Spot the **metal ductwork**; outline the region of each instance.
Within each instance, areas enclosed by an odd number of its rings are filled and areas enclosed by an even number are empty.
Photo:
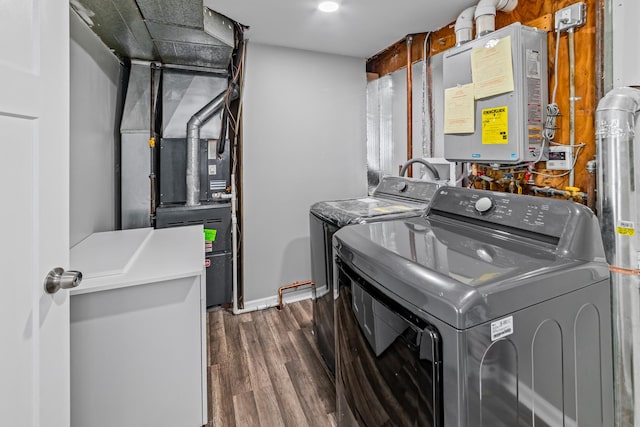
[[[599,103],[596,114],[596,135],[598,146],[598,210],[606,255],[611,271],[614,359],[614,379],[615,425],[622,427],[640,426],[640,374],[640,228],[640,182],[637,168],[640,164],[636,159],[640,152],[640,146],[635,138],[636,119],[640,110],[640,91],[632,88],[620,88],[610,91]]]
[[[518,0],[480,0],[476,7],[475,13],[476,35],[476,39],[495,30],[495,17],[497,11],[510,12],[514,10],[518,3]]]
[[[235,43],[233,21],[203,6],[201,0],[70,0],[71,7],[101,39],[109,48],[122,57],[179,65],[199,67],[226,71],[231,59]]]
[[[200,153],[199,147],[200,135],[200,130],[203,125],[220,111],[224,107],[226,102],[230,102],[239,96],[238,85],[232,84],[229,88],[217,96],[192,116],[187,125],[187,158],[186,181],[186,206],[192,207],[200,205],[200,180],[199,175]]]
[[[121,202],[121,212],[122,228],[127,229],[147,227],[151,226],[150,213],[151,198],[149,189],[150,185],[151,163],[149,159],[149,141],[151,130],[150,116],[154,106],[151,100],[151,87],[156,94],[159,89],[159,82],[157,78],[152,86],[150,75],[150,63],[133,62],[130,70],[122,119],[120,126],[121,138],[121,179],[122,183]]]

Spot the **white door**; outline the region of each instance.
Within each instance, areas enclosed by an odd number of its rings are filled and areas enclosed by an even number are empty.
[[[69,259],[69,57],[68,0],[0,0],[0,282],[0,426],[19,426],[66,427],[70,424],[69,379],[69,295],[63,290],[51,296],[43,291],[43,281],[48,271],[55,267],[67,268]]]

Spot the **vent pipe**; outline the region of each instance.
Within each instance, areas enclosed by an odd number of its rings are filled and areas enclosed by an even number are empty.
[[[187,157],[186,180],[186,206],[196,206],[200,204],[199,150],[200,132],[201,127],[224,107],[226,103],[237,98],[239,93],[237,85],[231,84],[228,89],[221,93],[192,116],[187,125]]]
[[[640,91],[632,88],[618,88],[611,91],[599,102],[596,114],[596,137],[598,145],[598,212],[607,261],[610,265],[611,275],[614,362],[615,426],[638,426],[640,421],[640,212],[638,208],[640,201],[640,174],[636,171],[638,163],[635,158],[640,155],[640,147],[634,137],[637,117],[640,110]]]
[[[471,6],[463,11],[458,17],[456,21],[455,26],[456,46],[459,46],[472,40],[473,38],[473,22],[476,6]]]
[[[480,37],[491,32],[495,31],[495,17],[497,11],[510,12],[514,10],[518,3],[518,0],[480,0],[477,5],[475,10],[476,38]]]

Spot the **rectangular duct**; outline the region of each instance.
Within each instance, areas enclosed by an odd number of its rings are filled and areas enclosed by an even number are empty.
[[[145,24],[144,20],[134,0],[118,0],[114,1],[92,0],[70,0],[70,6],[103,42],[120,56],[144,60],[157,60],[158,56],[154,50],[153,42]]]
[[[150,67],[146,64],[138,64],[134,63],[131,68],[124,109],[120,130],[121,134],[121,177],[122,183],[121,198],[122,228],[126,229],[146,227],[150,227],[150,195],[149,186],[150,164],[149,144],[150,128]],[[156,94],[158,88],[156,79]]]
[[[202,0],[135,0],[145,20],[176,26],[189,27],[199,29],[203,29],[203,5]]]
[[[162,137],[167,138],[187,138],[187,124],[190,118],[217,95],[226,89],[228,84],[227,79],[209,75],[188,73],[175,70],[164,70],[163,75],[163,91],[162,95],[163,117]],[[201,138],[216,139],[220,136],[221,123],[220,114],[207,122],[201,129]]]
[[[203,67],[219,70],[227,70],[235,44],[233,21],[203,6],[202,0],[71,0],[71,7],[103,41],[110,48],[122,57],[152,61],[157,61],[168,64]]]

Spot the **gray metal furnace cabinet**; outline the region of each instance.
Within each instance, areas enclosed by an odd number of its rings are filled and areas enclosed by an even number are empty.
[[[138,427],[143,426],[166,427],[199,427],[207,423],[206,344],[204,254],[201,225],[160,230],[140,229],[93,234],[71,250],[71,267],[84,272],[83,284],[71,291],[71,427]]]

